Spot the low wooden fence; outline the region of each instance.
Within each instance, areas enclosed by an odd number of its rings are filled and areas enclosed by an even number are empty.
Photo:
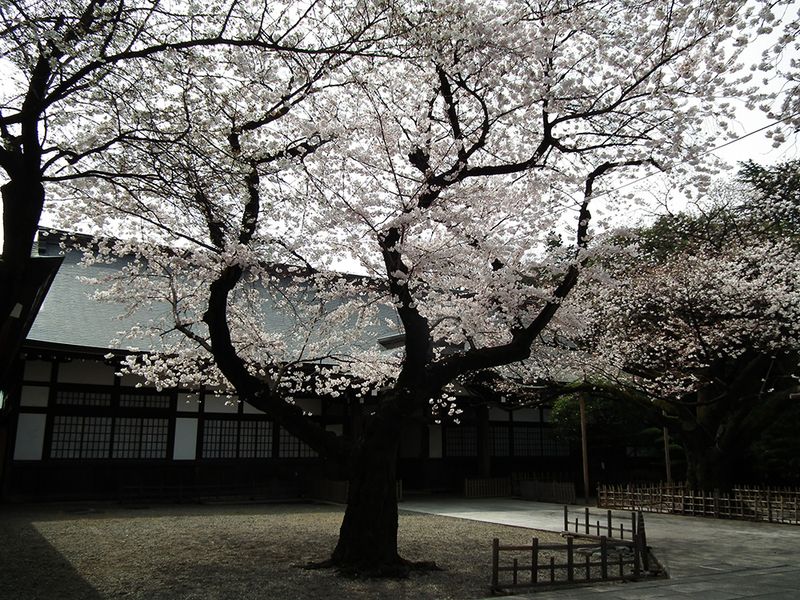
[[[618,539],[622,540],[627,539],[631,540],[635,538],[639,527],[640,517],[642,529],[644,522],[640,512],[631,511],[629,518],[626,514],[624,519],[608,510],[602,515],[591,513],[589,507],[575,511],[570,515],[568,506],[564,506],[564,533],[571,534],[600,537],[602,535],[610,539]]]
[[[464,480],[464,495],[468,498],[508,497],[515,496],[525,499],[549,502],[573,504],[576,500],[575,486],[573,482],[535,479],[524,479],[524,475],[516,474],[510,478],[468,478]]]
[[[573,504],[576,502],[576,497],[575,486],[573,482],[559,481],[521,481],[518,483],[519,489],[519,496],[524,499],[546,502]]]
[[[493,539],[492,554],[492,569],[491,588],[494,593],[526,587],[569,585],[618,580],[634,580],[642,576],[642,549],[636,537],[633,541],[616,541],[612,543],[603,535],[594,543],[575,543],[574,536],[567,536],[565,544],[540,544],[538,538],[533,538],[531,545],[501,545],[498,538]],[[501,555],[511,559],[503,561]]]
[[[469,479],[464,479],[464,497],[469,498],[511,497],[511,480],[508,478],[483,478]]]
[[[740,519],[792,524],[800,524],[800,488],[763,488],[739,486],[733,488],[732,492],[724,494],[693,490],[684,484],[656,484],[654,485],[598,486],[598,506],[604,508],[678,514],[719,518]]]

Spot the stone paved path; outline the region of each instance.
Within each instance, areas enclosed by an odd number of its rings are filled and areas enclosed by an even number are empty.
[[[583,600],[589,598],[601,600],[654,600],[658,599],[733,600],[742,598],[770,600],[800,600],[800,526],[653,514],[646,513],[645,517],[648,542],[659,561],[671,575],[669,579],[622,584],[607,584],[518,595],[511,598],[543,600]],[[400,504],[400,509],[555,531],[563,530],[563,505],[508,499],[477,499],[422,497],[407,500]]]

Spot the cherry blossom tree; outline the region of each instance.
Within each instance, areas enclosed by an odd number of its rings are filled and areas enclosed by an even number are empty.
[[[777,35],[777,40],[764,51],[759,69],[763,74],[762,82],[764,86],[777,86],[781,92],[776,102],[767,94],[761,97],[753,96],[750,105],[754,106],[758,103],[761,109],[772,119],[778,121],[781,125],[769,129],[766,135],[772,139],[775,148],[794,138],[800,130],[800,62],[797,58],[800,47],[800,9],[794,1],[777,1],[765,6],[760,28],[765,33]]]
[[[614,260],[610,270],[612,277],[606,285],[594,284],[579,295],[589,324],[581,345],[591,357],[584,367],[609,385],[595,383],[595,389],[649,407],[651,420],[661,421],[686,452],[688,481],[700,489],[726,489],[734,482],[740,458],[791,402],[790,394],[797,389],[800,372],[800,286],[798,254],[798,163],[789,163],[768,169],[749,163],[742,170],[742,180],[723,186],[689,212],[662,217],[638,238],[639,252]]]
[[[505,2],[411,2],[391,6],[391,33],[374,53],[295,53],[213,50],[137,65],[143,78],[163,82],[156,93],[137,87],[135,101],[119,107],[115,120],[169,135],[123,140],[119,147],[90,156],[99,178],[61,187],[89,203],[64,203],[64,219],[131,234],[131,242],[102,248],[101,254],[135,253],[123,273],[149,294],[113,282],[107,294],[143,304],[158,296],[171,307],[171,322],[149,324],[163,333],[164,352],[129,361],[129,368],[152,380],[192,382],[198,367],[210,367],[214,377],[322,453],[346,465],[350,481],[348,503],[337,546],[327,564],[354,573],[399,573],[411,566],[398,555],[395,464],[403,423],[434,409],[441,418],[458,416],[450,385],[473,373],[529,360],[590,257],[590,203],[598,191],[654,168],[690,171],[713,142],[707,119],[725,120],[730,114],[714,98],[743,95],[748,75],[739,75],[736,53],[725,41],[756,17],[744,2],[528,2],[509,0]],[[353,385],[355,394],[375,394],[371,410],[357,439],[344,439],[315,426],[290,399],[308,385],[332,394]],[[328,324],[375,318],[380,293],[396,308],[404,333],[403,354],[387,358]],[[292,326],[281,330],[247,314],[267,301],[291,313]],[[554,261],[543,259],[549,233],[567,223],[575,239]],[[332,267],[354,260],[370,280],[330,275]],[[123,77],[104,91],[112,96],[127,88]],[[129,173],[135,177],[102,177],[102,173]]]
[[[179,74],[184,67],[184,54],[200,48],[255,48],[272,53],[334,56],[364,51],[386,30],[378,25],[386,11],[365,5],[345,6],[335,1],[312,0],[303,4],[293,3],[225,2],[191,3],[184,7],[174,3],[103,0],[25,2],[4,2],[0,8],[0,50],[3,84],[0,94],[0,158],[3,210],[3,247],[0,262],[0,318],[5,324],[20,300],[33,243],[46,200],[59,199],[59,185],[84,178],[141,177],[135,169],[106,173],[92,166],[89,159],[101,152],[113,152],[121,144],[146,140],[179,141],[183,133],[172,128],[153,129],[150,124],[126,119],[126,111],[136,111],[136,101],[145,91],[169,94],[159,81],[148,79],[147,63],[171,65]],[[12,348],[0,348],[0,378],[4,377]]]

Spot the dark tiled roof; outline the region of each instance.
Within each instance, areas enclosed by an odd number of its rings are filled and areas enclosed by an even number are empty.
[[[29,333],[28,339],[32,340],[79,346],[115,348],[120,346],[112,344],[112,340],[120,337],[119,332],[140,321],[159,316],[160,311],[154,311],[149,314],[138,314],[121,320],[123,309],[120,305],[96,300],[91,298],[94,288],[80,281],[78,277],[101,277],[114,266],[99,265],[83,268],[78,265],[80,257],[77,252],[67,252],[61,267]]]
[[[124,307],[118,304],[96,300],[91,297],[96,288],[83,282],[78,278],[101,278],[124,265],[124,259],[112,265],[98,264],[86,267],[80,265],[80,253],[76,251],[67,251],[62,265],[41,308],[28,336],[31,341],[95,348],[126,349],[132,346],[144,351],[153,350],[142,340],[121,340],[119,344],[112,341],[123,337],[119,334],[138,323],[169,316],[168,305],[157,306],[126,316]],[[378,339],[397,335],[399,330],[397,314],[391,305],[384,303],[379,306],[380,317],[376,322],[362,328],[364,345],[382,349],[378,344]],[[293,326],[292,316],[279,312],[267,301],[263,306],[265,326],[270,330],[284,332]],[[62,251],[58,245],[60,235],[40,239],[39,254],[56,255]],[[341,328],[351,328],[355,324],[343,322]],[[396,325],[387,324],[387,319]],[[338,353],[347,350],[339,348]]]

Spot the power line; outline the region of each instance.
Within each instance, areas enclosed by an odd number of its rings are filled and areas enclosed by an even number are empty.
[[[711,153],[738,142],[750,136],[770,128],[785,121],[789,120],[800,115],[800,111],[782,118],[767,124],[758,129],[747,133],[735,139],[731,140],[700,155],[702,156]]]
[[[794,118],[800,116],[800,111],[799,111],[767,124],[761,127],[706,151],[698,155],[701,157],[706,156],[726,147],[731,145],[779,124]],[[653,176],[667,172],[671,169],[671,166],[657,172],[651,173],[607,191],[599,193],[593,196],[593,199],[616,192],[627,187],[629,187]]]

